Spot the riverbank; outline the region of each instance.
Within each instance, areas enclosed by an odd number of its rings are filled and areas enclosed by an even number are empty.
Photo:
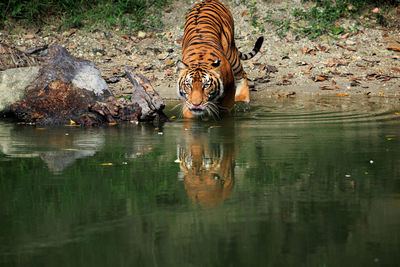
[[[400,97],[400,52],[396,50],[400,45],[400,29],[385,28],[371,21],[365,26],[358,26],[355,32],[344,32],[336,37],[324,36],[313,39],[303,38],[288,31],[282,34],[282,26],[275,23],[278,18],[290,17],[294,6],[307,7],[307,3],[294,0],[285,2],[275,1],[264,2],[256,1],[256,11],[243,3],[237,5],[235,1],[223,1],[231,10],[235,20],[237,44],[241,51],[250,51],[258,37],[263,35],[265,39],[261,52],[254,58],[243,63],[253,89],[252,99],[269,98],[295,98],[333,95],[342,97],[359,96]],[[177,76],[175,62],[180,59],[184,20],[184,15],[195,3],[178,0],[164,10],[164,15],[161,19],[164,25],[164,30],[158,33],[141,31],[134,34],[128,34],[121,28],[93,30],[89,32],[84,28],[58,32],[52,27],[30,29],[21,27],[1,32],[0,39],[23,51],[36,47],[57,43],[67,48],[72,55],[93,61],[108,82],[111,89],[115,95],[127,95],[132,90],[127,78],[123,76],[123,66],[129,66],[145,75],[164,99],[177,99],[176,88]],[[354,28],[357,21],[350,19],[343,19],[339,24],[347,29]],[[260,17],[254,28],[252,13],[268,14],[268,21]]]

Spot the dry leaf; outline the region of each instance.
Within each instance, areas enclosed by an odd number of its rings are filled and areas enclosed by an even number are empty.
[[[390,69],[396,71],[400,72],[400,68],[393,67]]]
[[[395,51],[400,52],[400,47],[392,46],[393,47],[389,47],[386,49],[391,50]]]
[[[348,94],[342,93],[338,93],[337,96],[342,96],[340,97],[344,96],[348,96]]]
[[[339,38],[346,39],[350,36],[350,33],[347,33],[343,35]]]
[[[339,90],[340,88],[336,86],[337,87],[333,87],[323,86],[319,88],[322,90]]]

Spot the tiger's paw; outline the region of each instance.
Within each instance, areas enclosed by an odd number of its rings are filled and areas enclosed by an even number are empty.
[[[250,106],[249,102],[241,101],[235,103],[234,108],[235,113],[240,113],[249,112],[250,110]]]

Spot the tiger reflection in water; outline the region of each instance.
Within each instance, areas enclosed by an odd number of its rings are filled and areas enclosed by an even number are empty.
[[[178,144],[178,160],[180,163],[180,169],[179,178],[183,180],[188,195],[194,203],[198,203],[205,208],[212,208],[231,196],[234,183],[234,173],[236,154],[235,144],[233,140],[234,135],[233,128],[233,122],[229,121],[223,123],[229,125],[224,125],[220,127],[208,127],[200,122],[192,121],[185,121],[183,128],[183,137],[179,146]]]

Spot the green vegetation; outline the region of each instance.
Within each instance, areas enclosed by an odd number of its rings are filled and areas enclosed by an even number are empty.
[[[254,28],[258,28],[261,32],[265,31],[264,26],[264,22],[269,22],[279,26],[278,35],[282,36],[289,31],[304,37],[314,38],[324,34],[334,36],[348,32],[354,32],[360,24],[372,22],[382,26],[394,27],[398,27],[400,20],[398,13],[399,11],[400,0],[303,0],[303,4],[307,7],[303,8],[298,7],[291,9],[292,18],[278,19],[273,19],[273,14],[267,12],[261,16],[258,8],[260,4],[254,0],[240,1],[246,5],[250,12],[250,23]],[[346,17],[355,18],[355,25],[350,28],[344,28],[340,23],[340,19]],[[286,13],[289,9],[280,9],[273,12],[282,12]],[[379,12],[371,12],[376,7],[380,8]],[[364,20],[359,18],[364,14]],[[266,0],[261,1],[266,3]]]
[[[128,28],[128,30],[139,30],[149,28],[157,28],[161,26],[160,15],[161,8],[170,2],[170,0],[97,0],[93,1],[87,0],[64,0],[60,1],[50,0],[9,0],[4,2],[0,1],[0,28],[11,25],[14,20],[22,21],[28,25],[36,26],[46,24],[56,24],[60,28],[82,27],[84,25],[102,25],[109,27],[120,25]]]
[[[311,0],[316,4],[309,9],[293,8],[293,16],[298,20],[293,23],[293,31],[298,34],[312,38],[319,36],[323,34],[336,35],[341,34],[346,31],[348,32],[355,31],[356,27],[352,29],[346,29],[337,24],[339,19],[345,17],[351,17],[355,18],[365,11],[368,11],[374,7],[380,7],[385,10],[390,9],[390,7],[400,4],[400,1],[396,0],[333,0],[335,1],[327,0]],[[377,23],[383,26],[388,26],[388,22],[385,16],[380,13],[372,13],[372,19],[375,19]]]

